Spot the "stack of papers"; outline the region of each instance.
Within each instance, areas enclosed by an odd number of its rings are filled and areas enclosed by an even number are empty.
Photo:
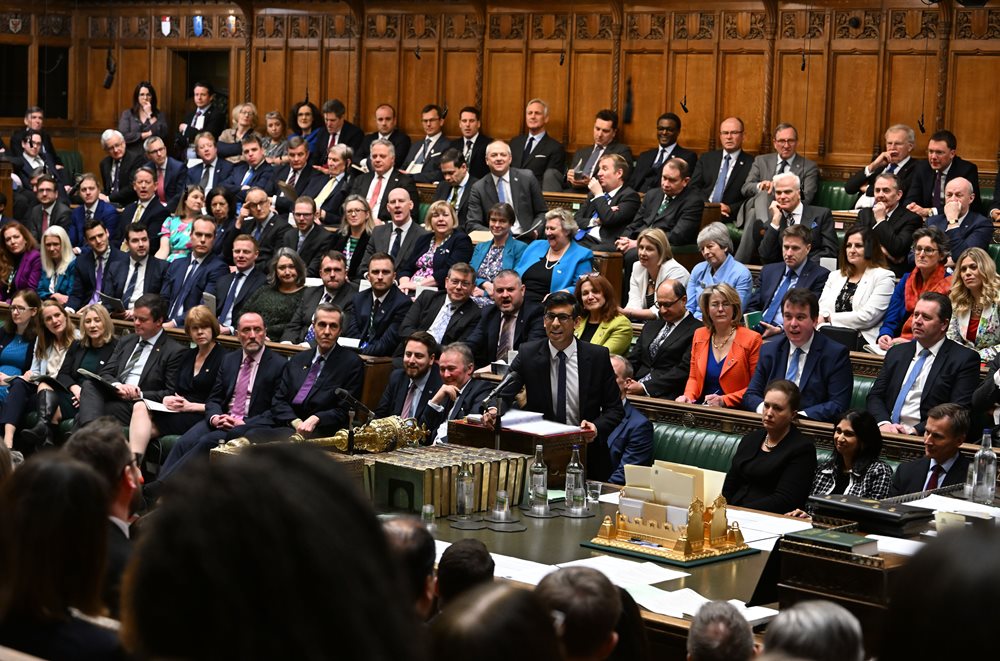
[[[637,585],[626,588],[629,593],[639,605],[646,609],[659,614],[679,618],[691,618],[695,616],[700,608],[710,600],[699,593],[689,588],[685,588],[671,592],[649,586]],[[753,626],[766,622],[777,615],[777,610],[759,606],[748,608],[744,602],[734,599],[729,601],[744,617]]]
[[[494,577],[505,579],[533,585],[537,585],[545,575],[558,569],[558,567],[499,554],[490,553],[495,563]],[[440,561],[442,554],[452,543],[435,539],[436,551],[436,563]]]
[[[666,568],[654,562],[639,562],[606,555],[603,555],[559,564],[558,567],[588,567],[601,572],[614,584],[626,588],[633,585],[651,585],[688,576],[688,573]]]
[[[726,509],[729,522],[738,522],[746,544],[752,548],[764,551],[771,551],[781,535],[793,532],[797,532],[812,528],[811,522],[807,520],[780,517],[756,512],[731,509]]]
[[[936,494],[933,494],[921,499],[908,502],[905,504],[935,511],[942,511],[958,513],[972,512],[976,513],[985,514],[995,518],[1000,518],[1000,508],[985,505],[969,501],[952,498]]]

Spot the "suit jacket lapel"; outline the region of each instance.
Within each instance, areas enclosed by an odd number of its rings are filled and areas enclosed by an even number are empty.
[[[154,363],[158,362],[161,349],[165,336],[161,335],[157,341],[153,346],[149,355],[146,361],[140,377],[140,382],[145,382],[147,376]],[[138,346],[138,340],[131,350],[134,351],[136,346]]]
[[[931,384],[937,383],[937,377],[940,371],[950,358],[950,340],[946,340],[941,347],[938,354],[933,362],[930,370],[923,382],[921,397],[921,404],[929,391]]]

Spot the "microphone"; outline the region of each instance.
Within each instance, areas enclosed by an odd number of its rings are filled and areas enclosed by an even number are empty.
[[[337,388],[334,393],[347,402],[348,405],[355,409],[360,409],[364,411],[368,417],[369,421],[375,418],[374,413],[363,403],[346,390],[342,388]]]
[[[508,371],[506,375],[488,395],[483,399],[481,404],[485,407],[491,400],[495,399],[499,392],[517,377],[519,377],[518,373],[508,368]]]

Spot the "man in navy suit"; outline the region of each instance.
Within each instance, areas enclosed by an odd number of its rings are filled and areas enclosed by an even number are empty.
[[[278,213],[284,215],[290,213],[295,202],[310,186],[312,176],[316,171],[309,164],[309,152],[307,143],[299,136],[292,136],[288,141],[288,163],[281,166],[275,171],[275,182],[283,182],[295,190],[295,196],[289,197],[279,186],[276,190],[275,208]]]
[[[653,227],[663,230],[671,246],[694,245],[700,229],[705,206],[699,191],[690,184],[688,163],[679,157],[668,161],[662,166],[658,188],[646,192],[639,210],[617,240],[615,247],[625,253],[624,273],[631,273],[632,266],[637,260],[637,238],[643,230]]]
[[[321,259],[333,247],[334,235],[319,224],[316,203],[311,197],[303,196],[295,201],[293,212],[295,227],[284,232],[282,238],[283,246],[290,248],[298,254],[306,265],[307,269],[306,275],[311,278],[319,277]]]
[[[698,161],[691,176],[691,186],[699,192],[705,202],[720,204],[722,216],[730,220],[735,219],[737,211],[746,198],[742,192],[742,188],[752,168],[753,157],[742,150],[744,135],[744,123],[739,117],[729,117],[720,124],[720,141],[722,149],[705,153]]]
[[[118,233],[111,237],[113,245],[120,245],[124,240],[124,228],[131,224],[140,223],[147,228],[150,238],[158,246],[161,226],[171,212],[156,196],[156,173],[154,169],[142,165],[132,174],[132,186],[137,199],[124,208],[120,217]]]
[[[544,191],[562,191],[562,178],[565,171],[565,146],[547,134],[546,127],[549,117],[548,103],[539,98],[533,98],[527,103],[525,111],[525,125],[527,132],[509,139],[513,165],[518,168],[529,170],[534,176]]]
[[[968,407],[979,381],[980,358],[977,352],[946,338],[952,314],[951,300],[946,296],[932,291],[920,295],[915,306],[913,316],[913,341],[894,345],[886,354],[882,367],[867,397],[867,408],[885,432],[911,434],[923,434],[928,413],[936,405],[950,402]]]
[[[316,146],[315,163],[325,163],[329,149],[336,144],[344,144],[348,146],[355,152],[360,150],[364,139],[364,135],[361,129],[346,120],[346,106],[338,99],[332,99],[325,102],[321,108],[324,124],[317,133],[316,140]]]
[[[249,234],[258,242],[257,265],[264,270],[274,254],[284,243],[284,234],[293,231],[290,225],[272,210],[271,199],[265,190],[253,186],[246,194],[246,201],[242,206],[230,230],[223,237],[224,246],[221,252],[224,258],[232,254],[232,243],[241,234]]]
[[[440,166],[443,179],[437,186],[433,201],[446,200],[455,208],[459,221],[459,226],[468,233],[478,228],[467,227],[468,212],[472,186],[478,180],[470,174],[469,167],[460,151],[454,148],[450,148],[442,154]],[[485,166],[485,145],[483,161]]]
[[[374,411],[376,419],[398,414],[401,418],[413,418],[423,421],[428,401],[437,393],[442,384],[437,362],[440,352],[440,345],[427,331],[417,331],[404,340],[404,346],[402,367],[394,370],[390,376],[389,382],[378,405]]]
[[[898,182],[898,190],[907,191],[910,178],[917,165],[916,160],[910,157],[915,144],[915,134],[912,128],[904,124],[895,124],[887,129],[884,136],[886,145],[886,149],[877,155],[870,164],[853,175],[844,185],[845,192],[852,194],[860,194],[856,207],[866,208],[875,205],[875,186],[877,178],[884,173],[894,175]]]
[[[72,211],[68,230],[71,246],[80,247],[84,245],[85,241],[83,234],[86,223],[94,219],[100,220],[107,230],[110,237],[118,236],[119,213],[113,205],[100,199],[100,189],[95,175],[91,173],[85,173],[80,177],[78,185],[79,191],[83,204]]]
[[[518,349],[522,343],[543,339],[545,335],[542,319],[543,315],[543,307],[524,301],[525,287],[516,271],[510,270],[502,270],[494,278],[493,305],[486,306],[483,310],[478,324],[466,341],[473,350],[477,366],[487,365],[497,360],[507,361],[509,351]]]
[[[451,146],[451,141],[442,133],[442,125],[444,120],[442,108],[434,104],[428,104],[421,109],[421,123],[426,136],[420,141],[413,144],[403,160],[403,171],[410,175],[415,182],[435,183],[441,180],[441,174],[439,166],[441,154]]]
[[[686,309],[687,299],[685,286],[678,280],[666,279],[656,288],[657,317],[646,322],[628,357],[638,378],[629,381],[627,387],[630,394],[663,398],[672,400],[683,394],[690,370],[692,341],[695,332],[702,324]]]
[[[993,236],[993,225],[991,220],[972,209],[971,205],[976,200],[971,182],[961,177],[950,179],[945,188],[945,200],[942,214],[927,217],[927,227],[938,227],[949,239],[950,253],[949,266],[954,266],[963,252],[969,248],[978,247],[987,251]]]
[[[244,421],[261,415],[270,408],[275,385],[280,380],[286,359],[265,346],[266,328],[264,320],[258,313],[248,312],[239,317],[237,334],[242,350],[231,352],[224,358],[205,406],[205,420],[197,424],[177,440],[163,464],[158,477],[159,481],[165,480],[193,460],[207,459],[210,450],[234,428],[242,425]]]
[[[187,180],[187,168],[185,164],[169,156],[163,139],[157,136],[151,136],[144,141],[143,146],[148,159],[147,166],[157,170],[157,198],[171,210],[176,209],[184,191]]]
[[[110,245],[107,230],[99,220],[93,220],[85,226],[84,233],[85,239],[91,250],[83,253],[76,260],[73,288],[66,307],[76,312],[89,303],[100,302],[99,292],[116,298],[120,296],[128,266],[128,258],[121,252]]]
[[[275,193],[275,173],[273,168],[265,159],[265,154],[259,138],[255,134],[251,133],[243,140],[242,151],[245,162],[234,167],[229,176],[222,185],[228,190],[234,194],[239,202],[243,202],[246,198],[249,191],[255,187],[264,190],[269,197]]]
[[[889,497],[963,484],[966,480],[970,460],[959,453],[961,444],[966,441],[970,425],[970,415],[967,409],[961,405],[953,403],[944,403],[936,406],[928,411],[924,436],[925,458],[901,463],[895,470],[889,492]]]
[[[696,166],[698,158],[696,153],[679,145],[677,141],[681,130],[681,120],[677,114],[670,112],[666,112],[657,119],[656,131],[658,146],[639,155],[633,172],[629,180],[629,186],[638,192],[643,193],[658,187],[663,166],[670,158],[680,158],[688,163],[688,172],[692,172]]]
[[[811,290],[819,299],[830,273],[826,268],[808,259],[811,247],[812,233],[808,228],[800,224],[791,226],[784,230],[782,238],[782,262],[767,264],[761,270],[760,285],[753,293],[748,303],[746,312],[763,311],[763,316],[758,330],[765,339],[782,333],[781,301],[789,289],[798,287]]]
[[[492,385],[487,381],[471,378],[475,367],[471,351],[466,344],[459,342],[442,347],[438,362],[441,384],[428,401],[423,413],[422,421],[427,425],[428,437],[424,443],[445,442],[447,438],[449,421],[463,418],[467,415],[480,412],[483,400],[492,389]]]
[[[817,262],[824,257],[837,258],[839,245],[834,227],[832,214],[829,209],[804,204],[800,192],[800,182],[798,176],[792,173],[774,175],[772,190],[775,198],[769,207],[770,221],[762,228],[760,223],[746,228],[737,253],[737,260],[746,263],[751,263],[755,251],[759,256],[762,265],[782,261],[780,236],[782,231],[789,225],[801,224],[812,231],[810,259]]]
[[[197,134],[195,138],[195,151],[201,163],[188,169],[187,176],[187,184],[192,185],[197,184],[201,186],[206,194],[213,188],[221,185],[231,174],[233,166],[228,160],[219,157],[215,136],[206,130]]]
[[[584,246],[594,250],[614,251],[616,241],[622,234],[628,224],[632,222],[639,210],[641,202],[638,193],[625,183],[629,166],[620,154],[609,154],[600,158],[595,176],[587,184],[588,200],[586,204],[582,204],[575,215],[575,219],[582,232],[577,233],[577,240]]]
[[[348,267],[345,255],[338,251],[329,251],[321,260],[320,275],[323,285],[307,289],[280,339],[281,343],[299,344],[303,346],[315,346],[314,332],[312,328],[316,309],[319,304],[324,302],[336,305],[343,310],[345,327],[349,326],[353,313],[353,302],[358,293],[358,286],[348,280]]]
[[[767,343],[762,347],[756,368],[742,402],[744,409],[760,413],[763,409],[763,397],[767,384],[774,380],[785,379],[795,382],[802,394],[800,415],[813,420],[832,422],[849,407],[853,382],[853,375],[848,350],[845,346],[815,331],[819,314],[818,297],[806,288],[789,289],[781,303],[785,335],[781,339]]]
[[[913,244],[913,233],[924,225],[923,218],[906,209],[901,203],[903,192],[901,181],[896,175],[884,172],[874,178],[873,184],[868,186],[867,192],[872,194],[873,206],[859,209],[855,226],[866,227],[878,238],[889,267],[899,279],[912,268],[907,259]]]
[[[953,133],[947,130],[936,131],[930,138],[927,147],[928,159],[918,163],[914,171],[903,201],[905,207],[925,219],[943,213],[945,190],[946,184],[956,178],[961,177],[972,183],[973,190],[972,209],[978,213],[983,213],[980,201],[979,175],[977,166],[956,156],[957,140]]]
[[[209,132],[217,139],[228,124],[223,108],[214,104],[215,90],[209,82],[199,81],[193,85],[193,95],[192,99],[196,108],[188,114],[178,128],[177,142],[185,148],[194,141],[199,132]]]
[[[133,318],[134,305],[139,298],[146,294],[159,294],[167,267],[167,263],[150,254],[150,242],[147,228],[140,223],[129,225],[126,229],[126,236],[128,265],[122,281],[116,284],[114,296],[122,301],[125,308],[125,316],[129,319]]]
[[[608,109],[602,109],[596,113],[593,131],[594,144],[577,150],[574,154],[567,170],[563,186],[566,191],[585,192],[590,179],[596,175],[598,162],[601,157],[611,154],[620,154],[631,168],[634,161],[633,154],[628,146],[616,140],[619,116],[615,111]]]
[[[212,252],[215,234],[215,223],[208,219],[196,219],[193,224],[191,234],[191,254],[187,257],[171,262],[164,278],[161,295],[169,304],[167,319],[163,325],[167,328],[183,327],[186,314],[191,308],[200,304],[204,292],[214,290],[216,281],[224,274],[228,272],[228,267],[223,260]]]
[[[118,207],[126,206],[137,198],[131,184],[134,173],[144,162],[143,156],[139,153],[127,151],[127,147],[123,135],[115,129],[106,129],[101,136],[101,145],[107,156],[101,160],[99,167],[103,184],[101,195],[101,199]]]
[[[488,172],[488,167],[486,161],[486,153],[487,145],[493,142],[493,138],[481,133],[481,114],[479,109],[472,106],[467,106],[460,109],[459,126],[461,137],[454,139],[452,148],[462,154],[472,176],[476,179],[484,177]]]
[[[395,108],[388,104],[381,104],[375,108],[375,120],[377,128],[375,132],[365,135],[360,150],[355,151],[355,161],[362,164],[369,156],[372,144],[377,140],[381,139],[388,140],[394,147],[395,154],[405,155],[409,152],[411,145],[410,137],[404,132],[397,128]]]
[[[653,461],[653,427],[648,418],[627,401],[627,384],[634,374],[631,364],[624,357],[612,354],[610,358],[624,408],[624,417],[610,434],[607,441],[610,457],[611,474],[607,481],[617,484],[625,484],[624,466],[629,465],[638,465],[651,466]]]
[[[394,145],[388,140],[380,139],[371,144],[369,172],[355,177],[351,184],[351,193],[359,195],[368,201],[373,217],[385,221],[391,220],[388,205],[388,194],[397,187],[406,189],[411,200],[419,200],[419,193],[413,180],[408,174],[395,168],[396,154]]]
[[[367,278],[371,286],[369,290],[358,294],[354,300],[354,314],[351,315],[345,336],[358,339],[360,352],[367,355],[380,356],[391,356],[400,342],[399,328],[413,302],[394,284],[395,276],[395,263],[392,257],[386,253],[375,253],[368,264]]]
[[[527,394],[525,409],[543,413],[546,419],[576,426],[596,437],[587,447],[587,470],[592,479],[605,480],[612,474],[608,438],[624,417],[621,395],[610,360],[610,354],[605,347],[576,340],[573,331],[581,313],[573,295],[566,292],[556,292],[546,297],[544,323],[547,339],[523,344],[510,369],[511,379],[498,395],[499,404],[505,410],[510,407],[515,395],[525,386]],[[484,416],[483,423],[492,427],[497,409],[491,407]]]
[[[267,277],[263,270],[255,265],[259,252],[256,240],[252,236],[245,234],[238,234],[232,244],[232,252],[235,271],[223,273],[217,280],[213,288],[206,291],[216,297],[216,314],[223,334],[236,334],[236,321],[240,316],[238,312],[256,289],[266,286]]]
[[[405,338],[418,331],[427,331],[443,346],[459,341],[465,341],[475,328],[480,319],[480,310],[471,296],[475,281],[475,272],[467,263],[458,262],[449,269],[444,285],[445,291],[423,291],[408,311],[400,326],[400,335]],[[404,347],[402,342],[396,352],[394,364],[401,364]]]

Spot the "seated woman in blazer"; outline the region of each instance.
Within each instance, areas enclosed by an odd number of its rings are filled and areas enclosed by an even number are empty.
[[[704,326],[696,330],[693,336],[689,377],[684,393],[675,401],[733,408],[738,408],[755,370],[762,341],[760,334],[743,326],[742,308],[739,295],[733,287],[725,283],[707,286],[699,296],[699,304],[702,311]]]
[[[810,493],[817,464],[815,445],[792,424],[800,403],[800,391],[793,382],[782,379],[771,382],[765,390],[762,417],[763,429],[748,433],[740,442],[724,482],[722,493],[728,504],[782,514],[804,507]]]
[[[614,292],[610,283],[606,278],[598,274],[591,273],[582,277],[576,284],[575,293],[577,304],[582,311],[575,328],[574,335],[583,341],[606,347],[611,354],[624,355],[630,347],[632,339],[632,329],[630,320],[624,315],[618,312]]]
[[[622,313],[635,321],[644,321],[657,318],[658,310],[655,304],[655,292],[664,279],[676,279],[686,287],[690,276],[689,271],[675,260],[666,233],[658,228],[646,228],[639,233],[637,241],[637,251],[638,259],[633,266],[629,282],[628,299]]]
[[[521,277],[525,288],[525,300],[539,304],[550,293],[562,290],[569,292],[579,278],[592,270],[593,252],[579,245],[573,238],[579,228],[570,210],[558,208],[545,213],[544,239],[533,241],[524,251],[515,269]]]
[[[865,343],[872,344],[877,343],[879,330],[895,286],[893,272],[889,270],[881,245],[876,235],[864,226],[855,226],[847,231],[840,249],[840,269],[830,273],[819,300],[819,326],[830,325],[855,330],[863,336]]]
[[[424,224],[430,233],[418,238],[408,259],[401,263],[397,271],[399,288],[408,293],[415,291],[417,286],[443,288],[447,273],[454,264],[461,262],[468,263],[473,253],[473,246],[468,234],[458,228],[459,222],[454,208],[445,200],[440,200],[430,204]]]

